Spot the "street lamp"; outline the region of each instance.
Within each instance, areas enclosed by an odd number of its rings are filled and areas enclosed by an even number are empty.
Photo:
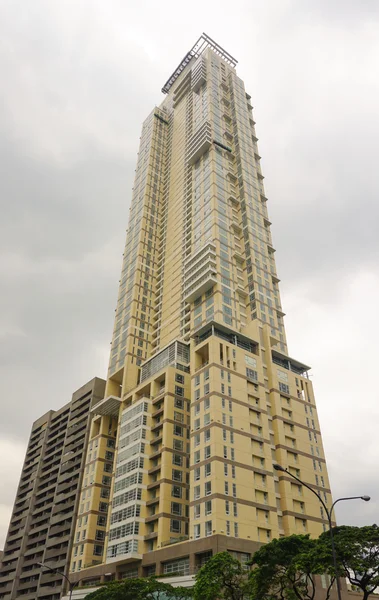
[[[80,580],[79,580],[75,582],[71,582],[66,575],[62,572],[54,568],[52,568],[45,564],[38,562],[37,564],[43,568],[44,568],[52,572],[60,575],[68,582],[69,588],[69,599],[72,600],[72,594],[74,589],[78,584]]]
[[[278,464],[274,464],[273,466],[276,471],[280,471],[286,473],[291,477],[310,490],[317,497],[324,508],[326,512],[328,520],[329,525],[329,529],[331,540],[333,563],[336,578],[337,592],[338,596],[338,600],[342,600],[341,595],[340,580],[339,580],[337,563],[335,547],[334,540],[332,518],[332,514],[334,507],[337,503],[341,501],[359,499],[363,500],[367,502],[370,501],[370,496],[365,495],[361,496],[348,497],[340,498],[334,501],[329,511],[324,501],[320,495],[311,487],[293,474],[285,468]]]

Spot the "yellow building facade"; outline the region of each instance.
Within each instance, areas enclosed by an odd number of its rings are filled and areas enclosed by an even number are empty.
[[[142,575],[194,572],[213,553],[226,549],[246,561],[259,545],[279,536],[307,532],[316,537],[325,529],[326,517],[312,493],[282,472],[278,477],[272,466],[278,462],[320,493],[328,505],[332,501],[309,367],[288,355],[271,232],[251,104],[233,58],[204,33],[164,86],[165,100],[151,113],[143,124],[117,303],[105,397],[94,409],[71,561],[71,577],[92,580]]]

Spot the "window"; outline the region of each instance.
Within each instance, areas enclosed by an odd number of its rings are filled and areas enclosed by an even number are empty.
[[[183,451],[183,441],[174,438],[173,441],[173,449],[179,451]]]
[[[204,466],[204,476],[207,477],[211,475],[211,463],[209,463]]]
[[[195,419],[194,424],[194,429],[196,430],[200,429],[200,418],[196,418],[198,419]]]
[[[228,450],[227,446],[224,446],[223,449],[223,454],[224,458],[226,458],[227,460],[228,456]]]
[[[198,485],[194,487],[194,499],[196,500],[200,498],[200,486]]]
[[[199,539],[201,534],[200,524],[195,524],[194,527],[194,539]]]
[[[236,478],[236,469],[234,465],[232,465],[231,468],[232,474],[232,478]]]
[[[196,519],[200,518],[201,514],[201,506],[200,504],[196,504],[195,506],[194,504],[194,518]]]
[[[200,415],[200,403],[199,403],[197,404],[196,404],[194,408],[194,413],[196,417],[199,413]],[[197,397],[196,400],[198,399]]]
[[[230,536],[230,521],[226,521],[226,535],[229,536]]]
[[[210,399],[209,397],[204,400],[204,410],[208,410],[210,407]]]
[[[232,412],[232,401],[231,400],[227,401],[229,402],[229,411]]]
[[[206,521],[205,524],[205,536],[209,536],[212,535],[212,521]]]
[[[93,555],[94,554],[96,556],[102,556],[103,552],[103,546],[101,545],[94,545]]]
[[[234,441],[234,432],[231,431],[230,434],[230,443],[232,443],[233,445]]]
[[[173,454],[172,457],[172,461],[174,465],[178,466],[182,466],[183,464],[183,458],[182,456],[177,454]]]
[[[204,426],[208,425],[209,423],[210,425],[210,413],[208,413],[204,415]]]
[[[205,485],[205,496],[211,495],[212,492],[211,487],[211,482],[206,482]]]
[[[226,463],[224,463],[224,476],[227,477],[228,475],[228,464]]]
[[[207,516],[211,514],[212,512],[212,501],[210,500],[205,502],[205,515]]]
[[[180,386],[175,386],[175,395],[183,397],[184,395],[184,388]]]
[[[189,575],[189,558],[183,558],[181,559],[174,560],[163,564],[163,570],[164,574],[173,573],[177,573],[183,575]]]
[[[227,439],[227,434],[226,430],[223,430],[223,440],[226,441]]]
[[[225,511],[226,515],[229,515],[230,513],[230,504],[228,500],[226,500],[225,503]]]
[[[174,515],[182,516],[182,504],[176,502],[172,502],[171,505],[171,513]]]
[[[175,398],[174,403],[175,408],[182,409],[183,411],[184,407],[184,400],[180,398]]]
[[[204,395],[208,395],[209,393],[210,387],[208,383],[204,385]]]
[[[204,381],[208,381],[209,379],[209,369],[206,369],[204,372]]]
[[[176,533],[180,533],[181,531],[181,521],[176,519],[171,519],[170,524],[170,532]]]
[[[237,497],[237,494],[236,485],[234,482],[232,485],[232,493],[233,497]]]
[[[232,391],[231,386],[228,386],[228,396],[232,396]]]
[[[237,537],[238,537],[238,523],[235,522],[234,525],[234,536]]]
[[[184,375],[176,373],[175,378],[175,380],[176,382],[184,385]]]
[[[199,400],[200,398],[200,389],[196,389],[195,392],[195,401]],[[199,409],[197,410],[200,410],[200,406]]]
[[[229,495],[229,484],[228,482],[224,482],[224,491],[225,495]]]
[[[199,374],[195,376],[195,386],[201,385],[200,384],[200,374]]]
[[[238,516],[238,512],[237,503],[235,502],[233,502],[233,516],[236,517]]]
[[[182,489],[180,486],[172,485],[172,496],[178,498],[182,498]]]
[[[209,459],[211,456],[211,446],[206,446],[204,449],[204,459]]]
[[[198,467],[194,469],[194,481],[199,481],[200,479],[200,467]]]
[[[284,393],[289,394],[289,387],[288,385],[281,382],[279,382],[279,391]]]
[[[258,375],[257,371],[254,370],[247,367],[246,368],[246,378],[252,381],[258,381]]]
[[[183,437],[183,427],[179,425],[174,424],[173,429],[173,435],[180,436],[178,437]]]
[[[194,447],[198,447],[200,444],[200,434],[195,434],[194,439]]]
[[[209,429],[204,432],[204,442],[206,443],[210,441],[211,437],[211,430]]]
[[[229,418],[229,426],[233,428],[233,418],[231,415]]]
[[[182,471],[181,471],[174,469],[172,471],[172,478],[175,482],[176,481],[182,482]]]
[[[233,460],[234,462],[235,458],[235,452],[234,448],[231,448],[231,460]]]
[[[200,450],[197,450],[194,454],[194,463],[196,464],[200,462]]]

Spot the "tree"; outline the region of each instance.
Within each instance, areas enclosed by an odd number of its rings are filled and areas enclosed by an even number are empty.
[[[251,562],[255,566],[250,574],[251,594],[253,599],[260,599],[265,598],[269,600],[276,598],[283,600],[313,600],[316,592],[315,575],[327,574],[331,575],[329,586],[326,591],[326,600],[329,598],[334,579],[333,567],[330,554],[325,545],[317,540],[310,539],[309,535],[291,535],[291,536],[275,539],[263,546],[255,553]]]
[[[112,582],[106,585],[102,586],[97,590],[86,596],[86,600],[186,600],[191,598],[191,591],[181,587],[175,588],[169,584],[165,583],[154,578],[146,579],[130,579],[120,582]]]
[[[195,585],[193,589],[194,593],[194,600],[243,600],[248,597],[249,589],[249,581],[247,575],[247,571],[238,560],[233,557],[227,552],[222,552],[213,556],[197,573]]]
[[[360,527],[348,526],[334,527],[333,532],[338,566],[341,576],[348,578],[351,584],[362,590],[363,594],[363,600],[365,600],[379,587],[379,529],[376,525]],[[325,532],[319,537],[331,553],[331,543],[329,533]]]

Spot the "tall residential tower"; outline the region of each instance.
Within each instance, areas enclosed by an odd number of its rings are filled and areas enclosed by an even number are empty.
[[[204,33],[162,88],[166,99],[150,113],[143,125],[119,289],[105,399],[95,407],[87,462],[94,477],[84,480],[71,562],[71,576],[95,581],[106,573],[108,577],[192,572],[214,552],[226,548],[244,558],[272,538],[298,532],[316,536],[325,528],[326,518],[312,494],[283,473],[278,477],[272,466],[277,461],[319,491],[330,504],[330,490],[313,391],[308,375],[309,367],[288,355],[273,242],[250,98],[235,70],[236,60]],[[110,497],[99,497],[102,481],[109,480],[106,437],[110,421],[119,423]]]
[[[22,470],[0,568],[0,600],[10,600],[21,598],[28,600],[57,600],[61,598],[63,578],[60,573],[68,575],[74,530],[78,508],[78,494],[81,488],[88,440],[92,415],[90,411],[91,407],[104,397],[105,380],[94,378],[72,394],[72,401],[55,411],[51,410],[33,423]],[[46,563],[61,573],[41,569],[40,563]]]
[[[57,413],[50,413],[34,425],[3,559],[0,598],[15,598],[15,590],[25,598],[58,599],[62,579],[39,572],[37,562],[47,562],[51,568],[65,569],[69,562],[71,580],[87,584],[139,575],[193,573],[214,553],[226,549],[246,561],[259,546],[277,536],[308,532],[315,537],[325,528],[326,517],[312,493],[289,477],[272,469],[279,462],[324,496],[326,504],[332,502],[312,384],[308,377],[309,367],[288,355],[273,242],[250,98],[235,70],[237,61],[204,33],[163,87],[164,101],[154,108],[143,124],[117,303],[105,394],[88,390],[82,410],[82,397]],[[81,435],[83,443],[78,451],[75,445]],[[33,512],[25,503],[32,502]]]

